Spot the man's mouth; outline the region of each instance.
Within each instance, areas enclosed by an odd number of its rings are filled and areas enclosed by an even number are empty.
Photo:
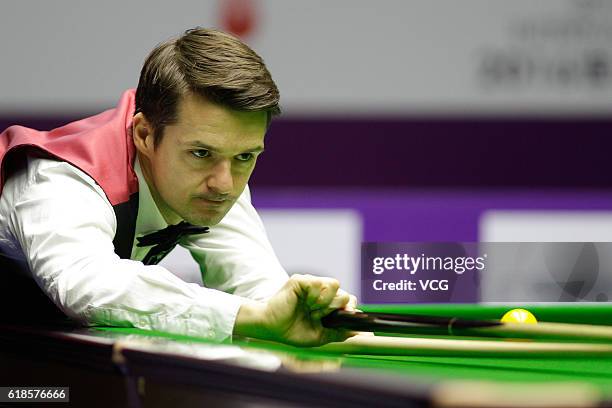
[[[216,198],[196,197],[198,200],[209,205],[214,206],[220,206],[224,204],[229,199],[225,198],[222,199]]]

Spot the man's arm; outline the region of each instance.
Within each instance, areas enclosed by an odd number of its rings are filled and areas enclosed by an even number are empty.
[[[112,241],[116,225],[113,210],[100,188],[88,176],[66,163],[40,159],[30,161],[27,171],[12,176],[6,183],[0,202],[0,210],[11,233],[23,250],[30,268],[39,285],[66,314],[87,324],[98,325],[129,326],[208,338],[219,341],[226,340],[232,333],[302,345],[313,345],[344,337],[343,333],[323,329],[320,324],[320,317],[331,310],[346,305],[349,301],[345,294],[337,292],[337,282],[313,277],[293,277],[268,302],[262,303],[184,282],[161,266],[145,266],[141,262],[121,259],[114,253]]]
[[[66,163],[40,159],[30,160],[27,171],[13,175],[6,183],[2,196],[2,212],[7,216],[8,228],[23,250],[30,268],[38,284],[66,314],[87,324],[129,326],[204,337],[220,341],[231,336],[236,316],[244,300],[239,297],[184,282],[161,266],[145,266],[139,262],[121,259],[115,254],[112,242],[116,226],[113,210],[100,188],[88,176]]]

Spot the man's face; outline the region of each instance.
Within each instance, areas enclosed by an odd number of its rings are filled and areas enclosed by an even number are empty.
[[[182,98],[178,106],[178,120],[176,124],[165,126],[162,141],[154,148],[152,133],[142,139],[143,143],[138,143],[138,133],[135,138],[144,173],[156,203],[167,222],[175,223],[183,219],[193,224],[210,226],[219,223],[229,210],[243,191],[254,168],[257,157],[263,150],[265,133],[267,126],[267,114],[263,112],[239,112],[215,104],[195,95],[189,95]],[[135,132],[139,132],[138,125],[139,121],[135,121]]]

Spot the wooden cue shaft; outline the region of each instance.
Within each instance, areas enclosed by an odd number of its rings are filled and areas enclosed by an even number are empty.
[[[444,380],[434,385],[431,392],[432,406],[438,408],[499,408],[520,407],[543,408],[598,408],[609,407],[603,392],[596,386],[590,383],[573,381],[545,382],[496,382],[492,380]]]
[[[448,356],[520,356],[565,357],[599,355],[612,356],[612,344],[573,343],[531,342],[512,341],[470,340],[376,336],[370,334],[360,333],[342,342],[335,342],[314,348],[320,351],[343,354],[395,355]]]
[[[603,326],[562,323],[553,323],[541,322],[536,324],[516,323],[507,323],[497,326],[479,328],[465,329],[460,330],[461,334],[468,334],[478,336],[486,336],[525,338],[548,339],[585,341],[612,342],[612,326]]]

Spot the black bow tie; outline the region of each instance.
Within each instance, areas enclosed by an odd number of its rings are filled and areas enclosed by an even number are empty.
[[[169,226],[161,230],[137,238],[137,246],[142,247],[154,245],[146,255],[142,262],[147,265],[154,265],[158,263],[175,247],[182,237],[190,235],[207,233],[210,229],[207,227],[196,226],[183,221],[178,224]]]

